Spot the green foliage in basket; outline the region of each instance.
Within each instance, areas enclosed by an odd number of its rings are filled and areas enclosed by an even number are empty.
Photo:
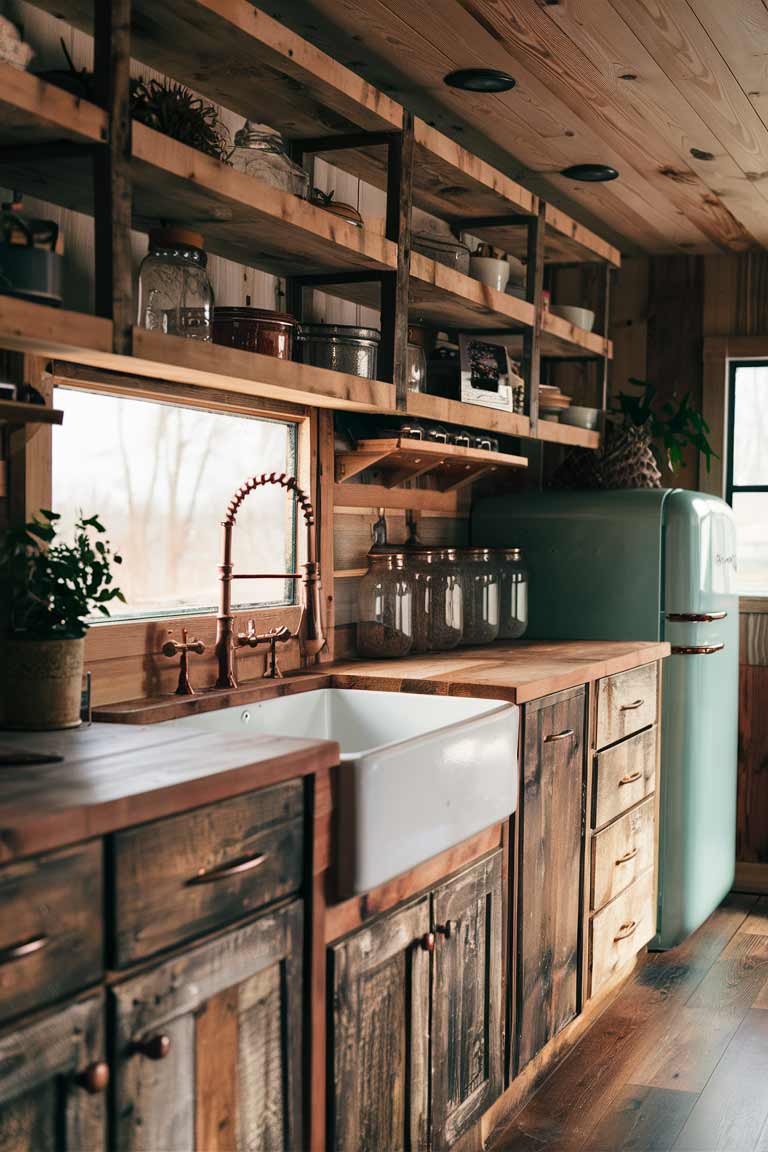
[[[0,550],[0,573],[10,605],[10,622],[14,633],[40,640],[82,637],[87,630],[87,619],[94,610],[109,617],[108,603],[113,600],[126,601],[120,589],[113,585],[112,564],[121,565],[122,557],[112,551],[109,541],[101,538],[106,531],[96,515],[86,518],[81,515],[75,524],[73,544],[69,544],[57,539],[57,522],[61,517],[52,511],[42,510],[40,514],[24,525],[8,530]]]
[[[133,118],[150,127],[198,150],[225,161],[230,151],[229,137],[226,127],[220,123],[216,106],[205,102],[183,85],[169,79],[157,80],[131,79],[131,110]]]
[[[617,397],[618,405],[611,410],[625,426],[644,427],[654,442],[654,450],[658,456],[657,444],[662,446],[668,467],[672,472],[684,464],[683,450],[688,447],[693,447],[704,456],[707,470],[710,470],[712,457],[718,458],[707,438],[710,429],[702,414],[691,403],[690,391],[677,405],[669,401],[663,402],[658,399],[657,389],[650,383],[631,378],[628,383],[641,390],[638,394],[622,392]]]

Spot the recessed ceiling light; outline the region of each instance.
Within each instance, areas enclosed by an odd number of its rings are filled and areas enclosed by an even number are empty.
[[[466,68],[451,72],[444,77],[444,81],[448,86],[467,91],[486,93],[495,93],[507,91],[515,87],[516,81],[512,76],[500,70],[488,68]]]
[[[618,179],[619,173],[615,168],[607,165],[590,163],[584,163],[571,166],[561,171],[561,175],[570,179],[587,182],[604,182]]]

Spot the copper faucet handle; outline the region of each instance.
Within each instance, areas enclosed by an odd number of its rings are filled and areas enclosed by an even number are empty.
[[[256,631],[255,622],[253,618],[249,618],[247,622],[247,632],[240,631],[235,633],[235,640],[237,647],[243,647],[247,646],[254,648],[258,646],[261,640]]]
[[[169,638],[163,645],[161,651],[163,656],[171,658],[177,655],[183,650],[180,642],[171,638],[173,634],[169,629],[167,634]]]
[[[270,644],[285,643],[294,638],[294,635],[288,627],[284,625],[271,629],[267,634]]]
[[[206,650],[206,646],[204,642],[196,638],[192,638],[188,643],[187,647],[189,652],[193,652],[200,655],[204,654]]]
[[[165,642],[161,650],[163,655],[170,658],[179,654],[191,652],[202,654],[205,652],[205,643],[196,638],[188,639],[188,633],[186,628],[182,628],[182,642],[170,638],[173,636],[172,630],[168,630],[168,635],[169,639]]]

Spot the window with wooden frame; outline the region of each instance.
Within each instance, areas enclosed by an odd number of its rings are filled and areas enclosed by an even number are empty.
[[[768,456],[765,451],[768,440],[768,360],[731,360],[729,364],[727,464],[726,481],[726,498],[733,508],[737,523],[738,588],[742,595],[768,595]]]

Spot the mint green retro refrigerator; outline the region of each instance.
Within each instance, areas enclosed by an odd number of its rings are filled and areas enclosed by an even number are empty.
[[[735,526],[731,508],[715,496],[676,489],[615,492],[533,493],[483,499],[473,509],[472,543],[523,548],[530,572],[530,639],[665,639],[673,645],[673,655],[664,661],[661,772],[660,878],[657,948],[673,947],[699,926],[731,889],[735,865],[738,692],[738,598],[735,575]]]

